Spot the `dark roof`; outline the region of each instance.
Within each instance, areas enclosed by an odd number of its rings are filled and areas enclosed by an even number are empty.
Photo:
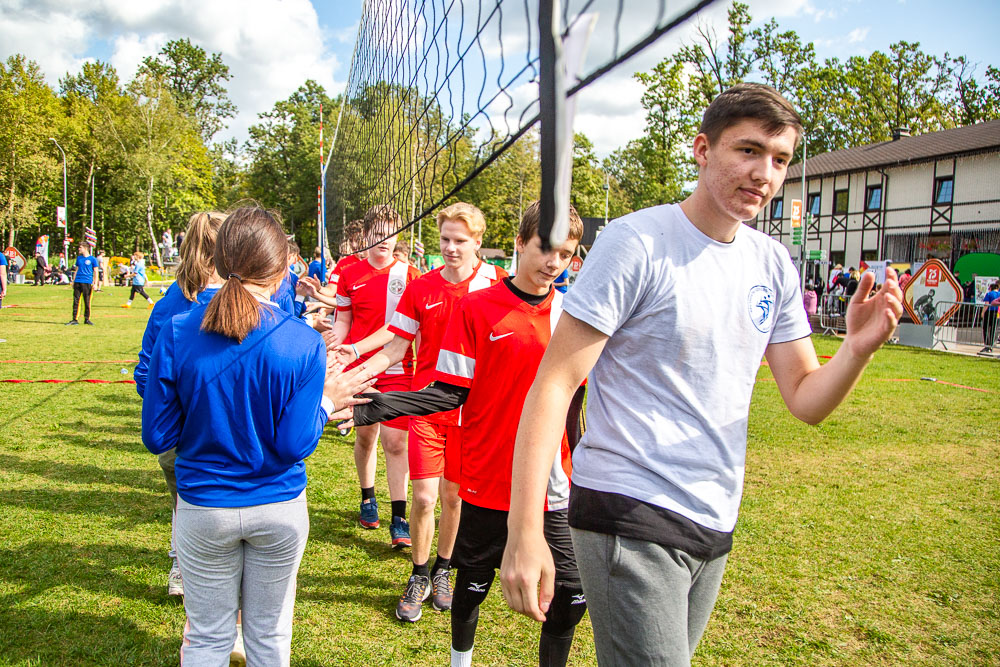
[[[881,167],[898,166],[956,154],[973,153],[991,149],[1000,149],[1000,119],[973,125],[908,137],[903,137],[898,140],[851,148],[807,157],[807,178]],[[789,166],[785,180],[799,180],[801,176],[801,162]]]

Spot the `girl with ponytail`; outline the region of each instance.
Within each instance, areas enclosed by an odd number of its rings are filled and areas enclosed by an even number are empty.
[[[305,460],[314,450],[329,418],[349,418],[352,406],[365,401],[353,397],[374,383],[365,367],[341,374],[342,367],[328,360],[321,336],[302,321],[279,310],[269,299],[286,272],[287,239],[275,214],[255,206],[232,211],[217,233],[213,265],[225,282],[211,300],[169,320],[154,345],[142,416],[143,442],[154,454],[175,447],[178,501],[175,528],[188,622],[180,655],[185,665],[225,665],[236,636],[237,610],[243,606],[243,634],[248,664],[288,665],[297,572],[308,534]]]
[[[176,274],[177,279],[158,302],[150,315],[143,337],[138,361],[133,374],[138,394],[144,397],[150,359],[154,345],[162,328],[174,316],[192,309],[199,303],[207,304],[221,286],[222,280],[214,270],[214,248],[218,231],[225,219],[225,215],[217,212],[198,212],[191,216],[186,230],[185,239],[180,250],[181,261]],[[172,510],[176,507],[177,493],[174,466],[175,453],[172,448],[158,455],[158,460],[172,498]],[[183,584],[172,532],[169,554],[171,565],[167,581],[168,595],[183,595]]]

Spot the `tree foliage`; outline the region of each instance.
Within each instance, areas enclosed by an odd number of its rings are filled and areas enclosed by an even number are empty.
[[[154,253],[163,229],[181,227],[194,210],[226,208],[247,197],[280,211],[287,227],[307,250],[316,243],[317,189],[320,183],[320,122],[324,124],[327,149],[336,128],[338,146],[327,172],[327,222],[331,246],[335,251],[342,223],[358,217],[372,204],[370,183],[380,177],[404,218],[425,213],[419,228],[428,253],[438,246],[433,205],[494,150],[495,137],[484,137],[463,121],[449,120],[435,98],[419,94],[416,88],[377,83],[362,90],[339,112],[343,101],[311,79],[259,116],[246,141],[211,142],[236,111],[225,87],[232,76],[220,53],[209,53],[186,38],[171,41],[154,57],[145,58],[134,79],[122,82],[112,66],[97,60],[60,79],[58,92],[47,85],[37,65],[19,54],[0,64],[0,232],[30,253],[34,235],[50,234],[57,243],[63,235],[55,229],[55,207],[62,204],[62,156],[50,137],[65,149],[71,237],[80,238],[92,219],[103,248],[122,254],[139,247]],[[774,19],[755,23],[746,4],[733,2],[723,34],[701,25],[694,38],[648,71],[634,75],[644,87],[645,132],[600,162],[588,137],[574,136],[572,202],[583,217],[615,217],[644,206],[678,201],[687,194],[698,176],[689,150],[704,108],[722,91],[741,81],[760,81],[775,87],[801,112],[811,154],[888,140],[898,127],[916,134],[1000,118],[1000,68],[971,62],[964,56],[927,54],[916,42],[900,41],[870,55],[818,60],[815,47]],[[443,204],[460,199],[479,205],[489,222],[483,245],[511,251],[522,210],[540,194],[538,134],[532,129]],[[418,233],[416,229],[403,233],[406,241]]]

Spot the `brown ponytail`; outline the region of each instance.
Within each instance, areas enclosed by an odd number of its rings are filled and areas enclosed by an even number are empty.
[[[195,301],[199,292],[203,290],[208,283],[214,270],[214,254],[217,235],[219,229],[226,218],[225,214],[217,212],[197,212],[190,218],[180,250],[181,261],[176,273],[176,278],[178,285],[187,300]]]
[[[271,286],[287,271],[287,240],[276,214],[256,206],[240,207],[231,213],[219,229],[215,246],[214,261],[216,270],[227,281],[209,303],[201,325],[202,330],[219,333],[241,342],[261,324],[261,304],[243,285]]]

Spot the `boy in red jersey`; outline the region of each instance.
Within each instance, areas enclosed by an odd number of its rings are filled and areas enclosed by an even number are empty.
[[[460,298],[471,292],[490,287],[508,275],[502,268],[483,262],[477,257],[486,223],[482,211],[470,204],[459,202],[439,211],[437,218],[444,266],[425,274],[408,285],[388,326],[354,345],[341,345],[336,350],[345,364],[353,363],[360,356],[379,349],[366,363],[376,374],[402,360],[415,339],[419,340],[411,390],[423,389],[433,380],[438,356],[448,323]],[[441,612],[451,608],[450,560],[458,527],[461,504],[458,493],[457,458],[461,444],[458,409],[410,419],[408,441],[409,465],[414,502],[410,514],[413,570],[396,610],[398,620],[414,622],[421,618],[423,601],[432,596],[432,606]],[[442,505],[436,559],[431,569],[428,564],[434,533],[434,511],[440,491]]]
[[[379,205],[369,210],[365,217],[366,234],[370,240],[383,239],[369,250],[367,260],[355,263],[344,269],[337,286],[337,318],[328,342],[332,345],[357,342],[382,328],[388,323],[407,284],[421,275],[416,269],[393,258],[392,254],[401,220],[398,214],[390,205]],[[374,529],[379,526],[378,506],[374,488],[377,455],[376,446],[380,433],[386,460],[386,473],[392,507],[390,538],[394,549],[410,546],[409,526],[405,519],[408,475],[407,448],[408,419],[404,417],[377,423],[357,429],[354,454],[362,495],[359,523],[365,528]],[[408,350],[400,361],[379,374],[375,387],[379,392],[405,391],[409,389],[413,368],[412,350]],[[370,353],[360,356],[360,364],[370,357]]]
[[[535,202],[524,212],[516,243],[520,260],[517,274],[489,288],[473,292],[461,299],[448,327],[437,362],[434,385],[420,391],[373,397],[372,402],[354,409],[354,423],[363,424],[401,414],[426,414],[462,406],[462,441],[459,476],[462,507],[453,560],[458,571],[452,608],[451,665],[470,666],[480,604],[488,594],[506,542],[513,445],[522,404],[561,311],[562,294],[550,288],[554,280],[567,266],[583,233],[582,221],[571,207],[569,239],[545,253],[538,235],[539,207]],[[566,511],[569,489],[569,444],[564,436],[563,453],[552,466],[545,505],[546,535],[557,570],[557,591],[540,635],[539,664],[565,665],[576,626],[586,609],[568,530]]]

